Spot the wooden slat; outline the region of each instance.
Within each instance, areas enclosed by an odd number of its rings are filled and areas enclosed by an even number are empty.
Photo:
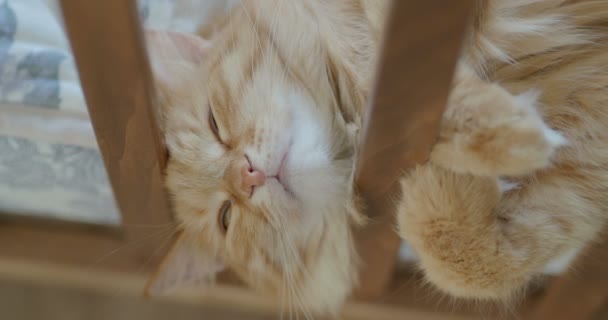
[[[546,319],[557,320],[568,320],[572,319],[589,320],[593,319],[603,308],[608,307],[608,232],[606,232],[602,240],[589,246],[575,261],[572,270],[557,278],[549,288],[545,296],[526,318],[532,320],[542,320]]]
[[[15,260],[9,261],[0,259],[0,307],[3,312],[3,319],[87,319],[91,320],[120,319],[273,319],[307,318],[302,315],[297,317],[286,310],[281,314],[280,299],[271,299],[242,287],[220,285],[208,290],[182,290],[170,295],[147,300],[142,299],[140,289],[146,279],[140,275],[93,271],[50,264],[33,264]],[[349,320],[400,320],[405,319],[428,320],[473,320],[477,317],[446,312],[442,313],[429,310],[363,303],[348,303],[340,319]],[[27,296],[18,296],[26,289],[31,294]],[[32,301],[36,301],[35,308],[28,308]],[[6,315],[9,311],[13,312],[12,316]],[[72,293],[65,295],[69,289]]]
[[[357,170],[357,186],[367,205],[367,215],[373,219],[371,224],[357,235],[359,248],[365,264],[359,296],[366,298],[378,297],[382,294],[391,278],[400,241],[394,231],[393,205],[398,186],[396,182],[402,171],[426,160],[437,135],[439,123],[444,109],[454,68],[463,37],[467,20],[475,0],[446,1],[442,0],[396,0],[393,5],[385,33],[384,44],[380,59],[376,85],[370,98],[370,106],[364,123],[362,143]]]
[[[151,269],[147,259],[139,254],[139,243],[135,241],[128,243],[120,230],[97,226],[59,222],[23,220],[4,216],[0,222],[0,257],[4,260],[20,259],[32,261],[36,263],[54,263],[68,265],[81,268],[88,271],[99,269],[126,272],[143,272]],[[157,238],[161,237],[160,233]]]
[[[145,49],[136,4],[134,0],[108,0],[98,1],[62,0],[61,4],[66,26],[93,126],[117,202],[121,211],[127,241],[138,241],[149,234],[150,230],[139,226],[165,225],[172,221],[167,198],[162,185],[162,173],[166,160],[166,155],[155,120],[154,95],[148,59]],[[141,244],[140,254],[147,257],[163,243],[152,240]]]

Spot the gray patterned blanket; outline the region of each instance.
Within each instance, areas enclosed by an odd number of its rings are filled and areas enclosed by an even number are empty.
[[[32,138],[31,129],[35,127],[45,132],[51,132],[61,125],[56,119],[63,114],[81,117],[86,124],[87,111],[74,62],[63,27],[58,0],[0,0],[0,211],[13,214],[40,215],[61,219],[107,224],[119,223],[120,219],[100,154],[95,145],[75,144],[61,140],[61,136],[43,140]],[[228,0],[139,0],[140,18],[147,28],[164,29],[192,32],[213,12],[226,6]],[[19,128],[11,114],[20,111],[40,112],[45,115],[52,114],[55,120],[43,121],[38,117],[26,126],[22,133],[14,130]],[[69,135],[70,127],[60,128]],[[20,113],[18,120],[28,119]]]

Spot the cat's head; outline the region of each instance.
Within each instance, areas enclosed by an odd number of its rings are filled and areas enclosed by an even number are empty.
[[[160,100],[160,123],[170,155],[167,171],[166,182],[182,232],[150,284],[151,291],[164,291],[178,286],[209,283],[216,273],[227,267],[232,269],[249,285],[282,298],[283,304],[319,312],[335,312],[351,291],[357,276],[356,259],[350,227],[357,216],[351,201],[351,180],[353,153],[353,139],[339,110],[321,52],[305,52],[314,63],[302,66],[304,55],[289,57],[290,49],[281,49],[270,34],[244,27],[238,32],[229,31],[212,42],[193,36],[171,33],[150,33],[148,37]]]

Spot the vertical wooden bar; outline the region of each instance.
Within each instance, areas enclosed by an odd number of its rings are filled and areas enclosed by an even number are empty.
[[[532,320],[540,320],[549,319],[553,320],[588,319],[595,319],[596,314],[608,305],[608,231],[601,241],[593,244],[584,250],[574,263],[573,269],[557,278],[549,287],[545,295],[538,304],[526,318]]]
[[[132,0],[108,0],[98,1],[62,0],[61,5],[69,38],[75,58],[89,113],[116,199],[122,214],[122,220],[127,242],[138,241],[136,253],[140,254],[143,265],[167,239],[168,233],[140,243],[142,239],[161,229],[141,228],[141,226],[165,226],[172,221],[167,198],[164,191],[162,176],[166,159],[166,155],[155,120],[154,95],[148,59],[145,49],[136,3]]]
[[[367,214],[372,220],[371,224],[358,234],[358,247],[365,263],[359,297],[372,298],[382,295],[392,275],[400,242],[394,230],[394,198],[399,190],[397,180],[403,171],[426,160],[438,133],[438,128],[447,98],[454,69],[469,16],[475,0],[446,1],[442,0],[395,0],[388,18],[375,86],[370,97],[370,106],[364,122],[361,151],[358,161],[356,183],[367,205]]]

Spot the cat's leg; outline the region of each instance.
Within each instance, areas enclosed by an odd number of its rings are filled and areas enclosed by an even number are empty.
[[[547,126],[537,111],[535,106],[537,95],[531,92],[516,96],[512,95],[497,84],[483,81],[474,72],[461,65],[457,72],[447,108],[442,121],[439,139],[432,152],[431,159],[434,163],[457,172],[491,176],[511,176],[524,175],[547,166],[556,149],[565,143],[565,139],[558,133]]]
[[[483,299],[508,299],[515,296],[536,273],[542,270],[544,265],[568,246],[565,233],[558,221],[553,219],[551,215],[538,208],[525,208],[520,204],[515,205],[503,199],[498,181],[493,178],[454,173],[431,164],[414,169],[402,179],[403,197],[398,206],[397,215],[400,236],[408,242],[416,252],[428,280],[447,293],[460,297]]]

